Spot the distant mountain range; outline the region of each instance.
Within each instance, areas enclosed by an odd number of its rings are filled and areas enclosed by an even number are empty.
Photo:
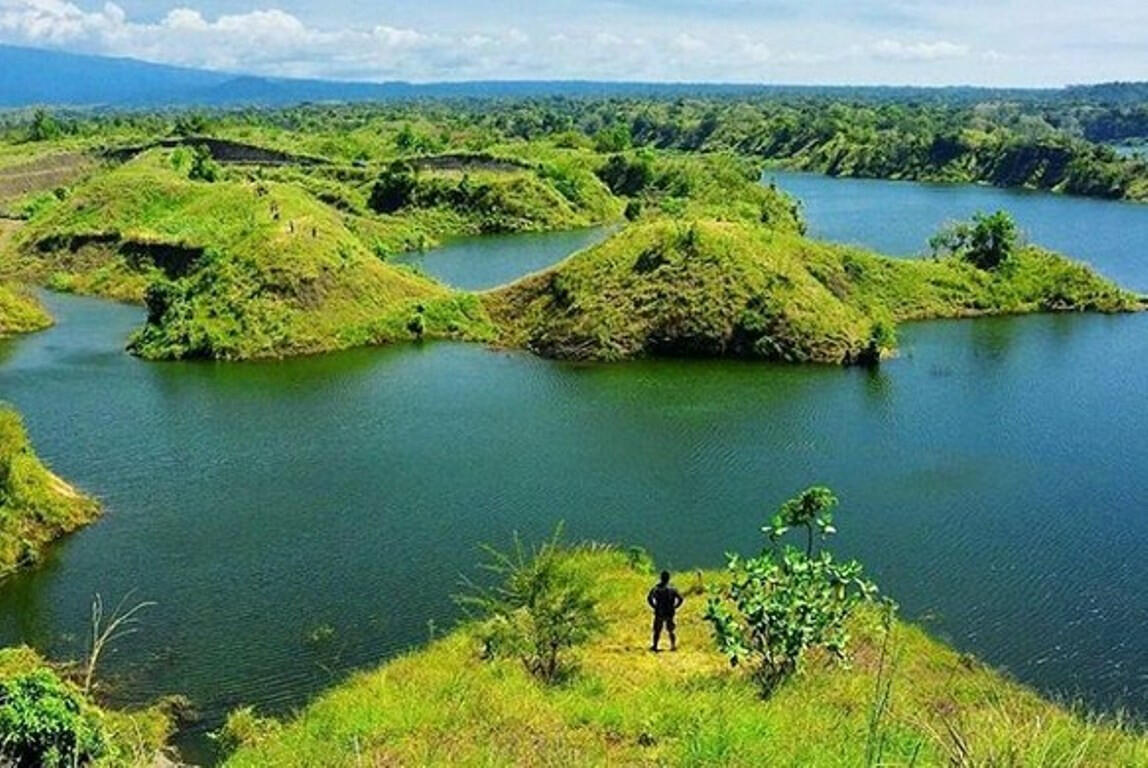
[[[0,45],[0,109],[36,106],[131,108],[174,106],[226,107],[246,104],[280,106],[306,102],[382,101],[424,98],[517,98],[547,96],[587,97],[598,96],[730,96],[763,95],[849,98],[876,102],[895,100],[973,102],[994,99],[1026,100],[1055,98],[1092,99],[1114,102],[1148,101],[1148,83],[1111,83],[1094,86],[1074,86],[1064,89],[999,89],[963,86],[940,88],[881,86],[815,86],[577,81],[481,81],[416,84],[396,81],[380,83],[274,78],[168,66],[129,59],[67,53],[59,51]]]

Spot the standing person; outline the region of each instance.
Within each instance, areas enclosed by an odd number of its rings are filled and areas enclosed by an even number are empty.
[[[676,651],[676,640],[674,619],[676,611],[684,601],[684,597],[669,583],[671,574],[667,571],[661,571],[659,583],[652,588],[647,596],[647,603],[654,612],[652,651],[657,652],[660,636],[664,625],[668,632],[671,644],[671,651]]]

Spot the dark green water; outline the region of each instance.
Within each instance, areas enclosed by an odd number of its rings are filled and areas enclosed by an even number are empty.
[[[843,499],[838,549],[861,558],[910,618],[927,617],[931,631],[1046,690],[1083,697],[1091,705],[1148,711],[1148,434],[1148,316],[1049,316],[919,324],[903,329],[903,356],[876,371],[713,362],[665,362],[577,367],[458,343],[371,349],[276,364],[147,364],[123,354],[123,342],[143,310],[95,300],[50,296],[56,328],[0,345],[0,396],[22,410],[39,450],[58,472],[104,499],[107,517],[57,546],[49,563],[0,587],[0,645],[26,640],[58,656],[79,656],[91,593],[156,600],[142,633],[122,641],[105,666],[124,702],[184,691],[211,721],[242,702],[276,712],[299,704],[346,673],[426,640],[428,621],[449,625],[457,576],[476,562],[478,542],[503,540],[515,529],[537,537],[565,519],[569,536],[644,545],[670,568],[720,564],[724,550],[756,548],[762,518],[790,495],[813,482],[832,485]],[[939,189],[899,183],[857,202],[848,182],[801,178],[815,230],[882,246],[897,200],[935,214]],[[1057,232],[1058,218],[1099,212],[1071,252],[1148,287],[1148,255],[1133,234],[1148,226],[1148,208],[1118,208],[1136,224],[1123,248],[1098,248],[1125,235],[1091,236],[1112,213],[1065,198],[1049,198],[1050,222],[1026,222]],[[953,215],[963,215],[969,189],[951,187]],[[335,630],[328,642],[308,643],[309,632],[324,624]]]

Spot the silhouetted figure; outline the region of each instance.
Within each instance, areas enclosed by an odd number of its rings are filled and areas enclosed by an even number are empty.
[[[661,571],[659,583],[649,591],[647,598],[647,602],[654,612],[652,651],[659,651],[658,646],[663,626],[668,631],[672,651],[676,650],[675,624],[674,619],[677,608],[681,606],[684,601],[682,595],[669,583],[671,574],[667,571]]]

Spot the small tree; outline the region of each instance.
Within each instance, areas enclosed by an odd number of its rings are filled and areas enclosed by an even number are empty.
[[[807,489],[797,496],[785,502],[771,520],[769,524],[762,529],[769,537],[771,541],[776,542],[792,528],[805,527],[807,534],[806,557],[812,557],[815,527],[822,539],[837,532],[833,525],[833,510],[839,502],[828,487],[815,486]]]
[[[484,620],[479,631],[486,658],[509,657],[518,658],[530,674],[549,684],[558,680],[570,669],[569,651],[589,639],[603,628],[590,576],[573,563],[568,552],[560,545],[561,529],[560,525],[549,540],[528,550],[516,533],[510,551],[503,552],[488,546],[482,547],[491,559],[480,567],[499,577],[501,583],[493,588],[481,588],[468,579],[463,581],[469,593],[455,598],[468,613],[476,613]]]
[[[188,179],[210,182],[217,181],[221,173],[220,167],[213,157],[208,147],[204,145],[197,145],[194,149],[188,174]]]
[[[710,622],[718,645],[734,666],[748,661],[764,694],[799,670],[806,651],[817,646],[844,660],[849,638],[845,623],[858,603],[875,595],[876,587],[862,578],[862,566],[855,561],[839,563],[825,550],[813,555],[814,528],[824,538],[835,533],[831,511],[838,501],[827,488],[811,488],[784,504],[764,530],[771,544],[756,557],[744,559],[732,554],[729,559],[730,585],[725,589],[711,593],[704,618]],[[793,527],[807,528],[807,552],[788,546],[778,550],[778,540]]]
[[[929,240],[929,245],[935,256],[955,256],[965,259],[981,269],[989,270],[994,269],[1007,261],[1015,251],[1019,242],[1019,232],[1015,220],[1005,211],[999,210],[991,214],[975,213],[970,221],[953,223],[943,228]]]
[[[369,207],[379,213],[392,213],[412,203],[418,184],[412,168],[408,164],[396,162],[380,174],[372,188],[368,203]]]
[[[969,251],[967,258],[981,269],[993,269],[1006,261],[1015,251],[1018,240],[1018,230],[1014,218],[1005,211],[1000,210],[988,215],[980,213],[974,214]]]
[[[633,144],[630,126],[622,122],[617,122],[600,130],[594,137],[595,149],[599,152],[619,152],[628,150]]]
[[[39,108],[34,114],[29,130],[29,139],[34,142],[53,140],[59,137],[62,133],[62,128],[52,113]]]

